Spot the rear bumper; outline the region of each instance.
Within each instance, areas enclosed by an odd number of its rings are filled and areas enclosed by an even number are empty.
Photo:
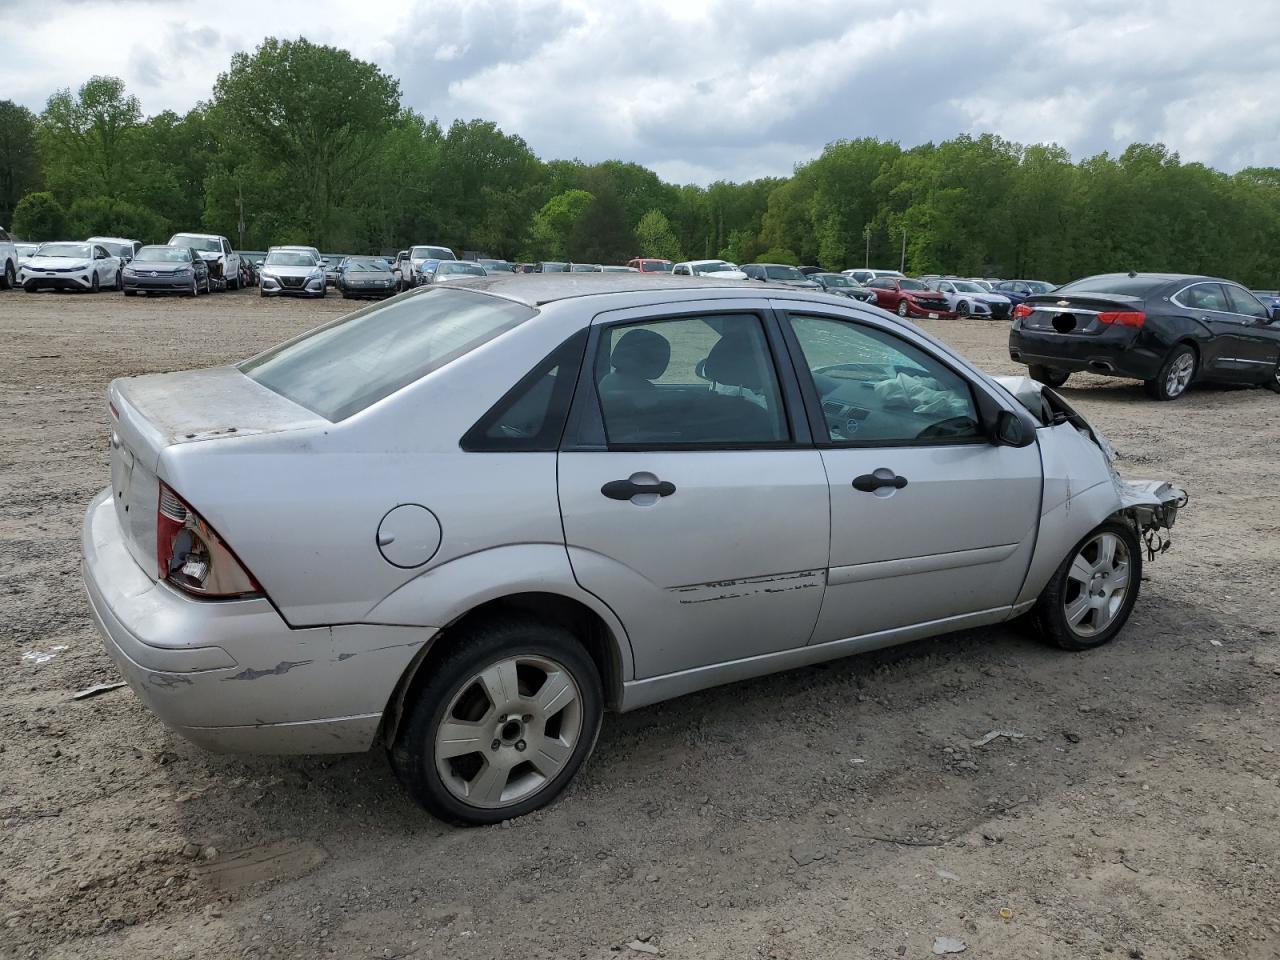
[[[196,600],[154,580],[140,568],[128,551],[108,488],[89,505],[82,533],[82,575],[90,609],[106,650],[134,692],[163,723],[181,735],[210,750],[259,753],[330,753],[363,751],[373,743],[385,707],[399,677],[431,633],[431,629],[356,625],[292,630],[267,599],[218,602]]]
[[[1029,331],[1016,322],[1010,333],[1009,352],[1012,360],[1029,365],[1037,364],[1068,372],[1087,372],[1143,380],[1153,379],[1164,361],[1164,352],[1148,343],[1140,336],[1131,340],[1123,339],[1126,331],[1118,331],[1115,336],[1105,333],[1099,336],[1088,336]]]

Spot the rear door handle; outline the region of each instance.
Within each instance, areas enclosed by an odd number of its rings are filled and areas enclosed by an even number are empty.
[[[878,476],[874,474],[865,474],[857,477],[852,481],[852,486],[856,489],[863,492],[873,492],[880,488],[889,487],[901,489],[908,485],[907,478],[894,474],[887,476]],[[890,473],[887,469],[884,473]]]
[[[659,481],[655,483],[638,483],[630,479],[622,479],[606,482],[601,488],[601,493],[609,498],[621,501],[627,501],[638,495],[649,494],[655,494],[660,497],[666,497],[676,493],[676,486],[668,481]]]

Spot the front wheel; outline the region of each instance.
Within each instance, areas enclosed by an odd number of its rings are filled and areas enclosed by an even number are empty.
[[[410,705],[388,757],[398,777],[416,801],[439,818],[466,825],[491,824],[530,813],[550,803],[568,784],[594,747],[603,714],[603,689],[594,663],[577,639],[565,629],[532,621],[501,619],[472,630],[430,669],[430,675]]]
[[[90,290],[91,293],[97,294],[100,289],[100,282],[96,270],[92,276]]]
[[[966,318],[970,316],[970,307],[967,301],[960,301],[957,305],[956,312],[961,316]]]
[[[1043,365],[1033,364],[1028,367],[1029,376],[1034,380],[1048,386],[1056,388],[1065,384],[1069,378],[1070,371],[1057,370]]]
[[[1111,640],[1123,627],[1130,615],[1139,593],[1142,569],[1141,546],[1132,526],[1118,521],[1107,521],[1088,534],[1072,551],[1055,572],[1036,603],[1035,618],[1042,636],[1064,649],[1078,651],[1100,646]]]
[[[1197,371],[1197,354],[1188,344],[1180,344],[1172,350],[1155,378],[1144,382],[1144,387],[1149,396],[1160,401],[1170,401],[1176,399],[1184,394],[1193,380]]]
[[[906,301],[902,300],[899,304],[896,311],[899,316],[903,318],[908,318],[910,309]]]
[[[0,286],[4,289],[14,289],[17,285],[17,281],[15,269],[11,262],[6,262],[2,280]]]
[[[1272,374],[1271,378],[1265,385],[1266,388],[1280,394],[1280,360],[1278,360]]]

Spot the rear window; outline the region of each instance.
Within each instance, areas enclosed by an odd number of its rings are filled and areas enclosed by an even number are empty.
[[[333,422],[343,420],[533,317],[537,312],[525,305],[465,290],[430,288],[352,313],[242,363],[238,368],[253,380]]]
[[[1169,282],[1167,278],[1133,277],[1126,275],[1100,275],[1070,282],[1058,288],[1056,293],[1087,293],[1110,294],[1137,297],[1143,297],[1156,289],[1165,285]]]

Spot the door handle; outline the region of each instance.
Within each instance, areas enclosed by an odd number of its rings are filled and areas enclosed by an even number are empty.
[[[856,489],[863,492],[872,492],[884,487],[891,487],[900,490],[909,484],[907,478],[895,474],[888,476],[878,476],[874,474],[865,474],[857,477],[852,481],[852,486]],[[884,473],[891,473],[887,469]]]
[[[647,484],[637,483],[630,479],[622,479],[606,482],[601,488],[601,493],[609,498],[621,501],[627,501],[638,495],[649,494],[655,494],[660,497],[666,497],[676,493],[676,486],[668,481],[661,481]]]

